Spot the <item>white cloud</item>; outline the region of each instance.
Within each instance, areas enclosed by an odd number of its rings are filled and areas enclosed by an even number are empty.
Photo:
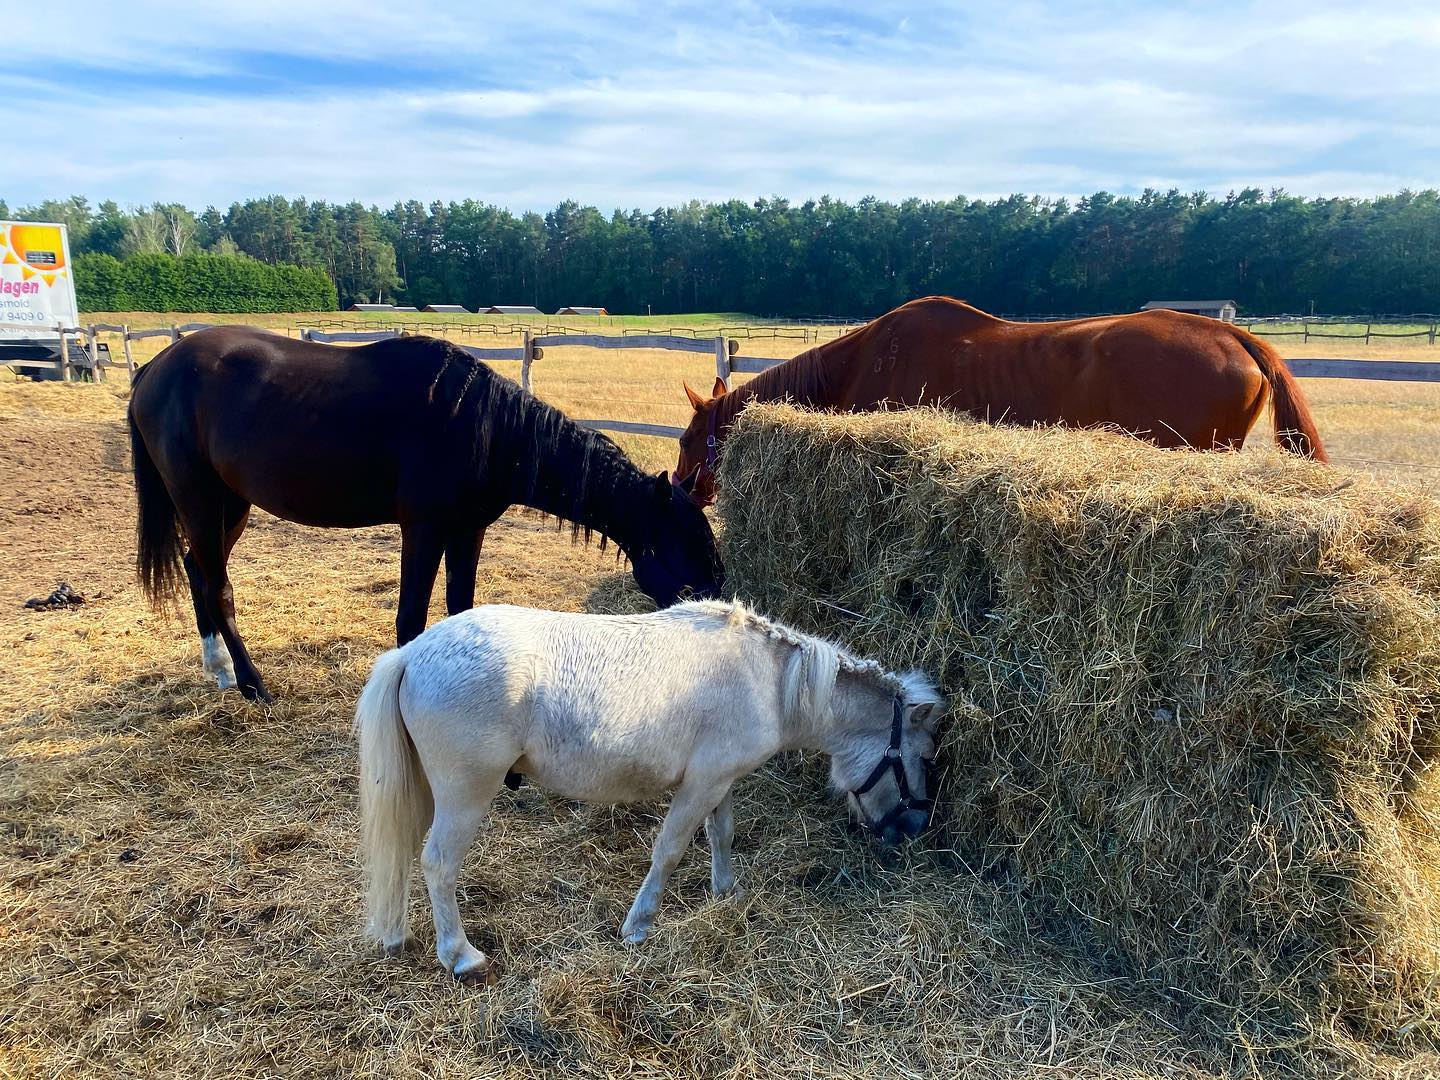
[[[181,201],[198,206],[275,192],[386,204],[395,200],[475,197],[517,209],[548,208],[567,196],[605,208],[681,203],[691,197],[1081,194],[1149,187],[1216,190],[1269,185],[1307,194],[1370,194],[1440,179],[1440,141],[1432,123],[1439,101],[1440,14],[1431,5],[1393,4],[1377,15],[1343,3],[1191,4],[1183,8],[1113,3],[856,7],[853,14],[814,8],[592,4],[531,10],[417,2],[349,4],[343,16],[315,0],[221,0],[203,5],[148,1],[27,7],[10,24],[0,85],[10,107],[5,136],[18,145],[46,147],[46,170],[26,170],[0,157],[0,195],[14,204],[75,192],[124,202]],[[56,41],[104,41],[105,48],[67,57],[55,64]],[[103,67],[66,85],[68,57]],[[50,156],[56,145],[75,148],[68,160]]]

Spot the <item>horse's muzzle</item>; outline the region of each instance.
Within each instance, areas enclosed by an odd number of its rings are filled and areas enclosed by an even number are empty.
[[[867,827],[882,844],[895,845],[918,836],[928,827],[931,816],[929,810],[911,809],[902,813],[882,829],[877,829],[873,823],[867,821]]]

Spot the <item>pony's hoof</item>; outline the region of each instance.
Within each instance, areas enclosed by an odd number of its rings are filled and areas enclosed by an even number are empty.
[[[404,940],[396,944],[389,944],[382,947],[385,955],[390,958],[399,958],[419,947],[419,940],[412,935],[407,935]]]
[[[498,966],[492,961],[487,958],[484,962],[464,970],[457,969],[453,974],[454,978],[463,985],[470,986],[488,986],[495,985],[499,980]]]
[[[623,943],[630,945],[639,945],[646,941],[650,935],[651,929],[648,925],[631,929],[622,928],[621,934]]]

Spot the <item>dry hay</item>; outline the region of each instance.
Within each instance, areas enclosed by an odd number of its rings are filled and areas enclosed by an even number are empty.
[[[968,865],[987,877],[1013,875],[1050,936],[1092,951],[1114,972],[1157,989],[1183,1029],[1274,1051],[1255,1060],[1314,1064],[1341,1032],[1387,1045],[1434,1046],[1439,1036],[1440,782],[1423,774],[1440,729],[1440,505],[1430,499],[1272,452],[1236,455],[1165,452],[1119,434],[993,427],[928,411],[837,417],[777,405],[747,409],[725,449],[721,489],[729,585],[762,610],[898,663],[923,665],[973,706],[951,722],[943,746],[945,831]]]
[[[1210,1077],[1252,1075],[1275,1049],[1200,1042],[1182,1028],[1163,995],[1058,938],[1020,879],[972,873],[939,833],[892,854],[846,832],[842,807],[825,793],[823,760],[780,761],[736,787],[736,858],[743,899],[712,902],[703,839],[687,855],[666,893],[654,938],[639,950],[620,945],[615,933],[644,872],[661,807],[584,808],[529,788],[503,793],[461,876],[461,910],[470,934],[503,965],[499,985],[482,991],[454,986],[427,951],[399,962],[382,959],[360,937],[351,710],[372,659],[392,641],[399,544],[396,529],[308,530],[258,513],[231,560],[241,628],[280,702],[263,709],[204,681],[192,622],[153,615],[133,585],[133,502],[120,400],[102,385],[0,395],[0,950],[0,1076],[606,1076]],[[490,530],[479,570],[481,600],[570,609],[641,610],[647,605],[609,555],[573,546],[542,519],[508,514]],[[1440,1058],[1373,1048],[1340,1032],[1325,1059],[1295,1057],[1296,1067],[1346,1076],[1435,1076]],[[22,603],[63,577],[87,595],[87,605],[36,614]],[[416,929],[429,947],[428,908],[416,892]]]
[[[351,711],[372,659],[392,642],[399,545],[396,529],[310,530],[257,513],[230,562],[242,631],[279,701],[266,709],[206,684],[192,621],[153,615],[133,584],[133,499],[119,399],[95,386],[0,401],[0,942],[0,1076],[627,1076],[1009,1076],[1030,1071],[1085,1077],[1204,1077],[1248,1069],[1246,1056],[1196,1050],[1157,1014],[1158,1000],[1040,938],[1010,883],[957,875],[955,854],[931,842],[890,855],[846,832],[843,809],[825,792],[823,762],[781,762],[736,787],[736,860],[745,898],[712,902],[703,840],[688,853],[665,896],[654,938],[638,951],[620,944],[616,932],[645,870],[661,807],[581,808],[528,786],[499,798],[493,827],[474,847],[460,880],[466,928],[503,965],[499,985],[482,991],[455,986],[426,951],[398,962],[382,958],[361,939]],[[570,609],[641,610],[647,605],[609,553],[571,546],[550,521],[510,514],[490,529],[480,565],[479,599]],[[63,576],[88,596],[87,605],[37,614],[22,603]],[[1406,1064],[1356,1050],[1355,1062],[1382,1073]],[[432,946],[426,903],[415,894],[416,931]],[[76,418],[92,406],[102,423]]]

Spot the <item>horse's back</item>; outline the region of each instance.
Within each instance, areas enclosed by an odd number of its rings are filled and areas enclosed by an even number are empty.
[[[416,706],[437,710],[462,706],[590,714],[595,717],[641,716],[666,709],[678,697],[731,667],[742,671],[747,665],[738,663],[747,638],[726,632],[726,612],[707,610],[704,605],[684,604],[648,614],[616,615],[552,611],[504,605],[484,605],[456,614],[432,626],[407,647],[415,680],[406,684]]]
[[[474,608],[439,622],[406,647],[407,667],[400,708],[423,759],[473,764],[498,757],[544,787],[567,797],[600,802],[623,802],[652,797],[673,787],[683,774],[705,722],[745,704],[745,695],[723,698],[714,693],[713,672],[725,668],[723,618],[684,618],[662,612],[633,616],[610,616],[491,605]],[[714,645],[707,662],[697,667],[703,643]]]
[[[401,488],[416,499],[455,499],[461,482],[444,471],[456,455],[443,453],[443,425],[434,422],[431,391],[450,354],[444,342],[409,337],[351,348],[299,341],[254,328],[226,326],[199,331],[170,346],[154,360],[132,396],[131,415],[153,454],[172,463],[173,471],[215,477],[246,502],[303,524],[349,527],[398,520]]]
[[[868,409],[886,402],[939,405],[986,419],[1019,423],[1110,424],[1141,434],[1163,445],[1218,445],[1242,440],[1266,399],[1265,380],[1239,338],[1245,331],[1200,316],[1161,310],[1043,323],[1019,323],[1000,319],[949,298],[929,297],[898,307],[849,339],[835,342],[850,354],[838,359],[852,370],[849,399],[835,403],[842,407]]]

